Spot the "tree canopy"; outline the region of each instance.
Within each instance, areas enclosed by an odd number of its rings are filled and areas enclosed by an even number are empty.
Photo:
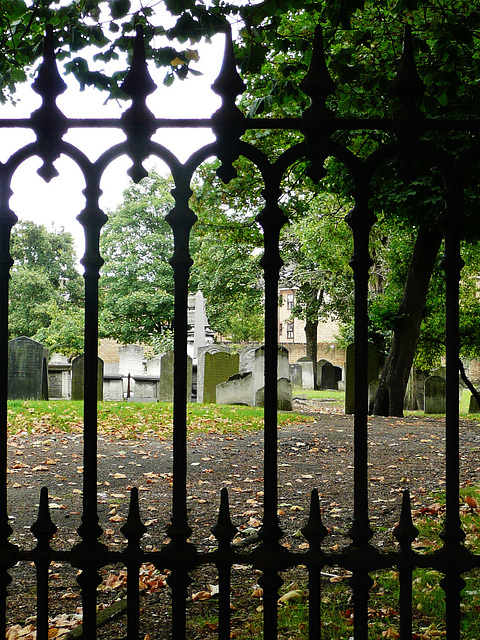
[[[11,253],[14,263],[11,273],[10,298],[9,334],[11,338],[24,335],[39,340],[52,350],[71,355],[77,355],[83,351],[83,300],[84,294],[83,279],[77,269],[73,238],[71,234],[63,230],[50,229],[26,220],[15,225],[12,232]]]
[[[475,4],[464,0],[433,3],[423,0],[390,0],[380,3],[369,0],[273,0],[236,2],[184,0],[144,3],[126,0],[58,2],[54,0],[27,1],[3,3],[0,13],[4,36],[1,42],[0,89],[5,98],[41,54],[41,38],[47,21],[54,25],[60,57],[68,73],[74,73],[82,87],[89,84],[108,92],[109,97],[122,98],[121,82],[124,78],[135,25],[144,24],[147,59],[166,69],[165,83],[202,71],[194,45],[224,29],[226,22],[233,24],[237,60],[247,87],[240,100],[240,107],[251,116],[299,116],[310,102],[299,84],[309,66],[315,25],[323,25],[326,61],[333,84],[326,103],[332,114],[342,117],[395,117],[398,106],[396,78],[403,26],[411,25],[419,78],[416,87],[418,108],[429,117],[477,117],[480,100],[480,13]],[[375,176],[371,206],[380,222],[371,235],[375,264],[370,308],[373,332],[382,333],[386,350],[390,341],[390,355],[376,405],[378,412],[401,412],[403,392],[419,338],[424,352],[437,355],[441,327],[434,314],[441,291],[437,255],[442,243],[437,221],[443,203],[444,187],[434,171],[415,172],[415,166],[400,176],[397,162],[386,162]],[[198,227],[197,263],[203,267],[191,275],[211,299],[214,319],[222,328],[221,309],[209,284],[216,281],[226,292],[231,283],[244,282],[243,290],[256,292],[254,269],[240,278],[236,264],[251,268],[255,260],[246,260],[257,244],[244,235],[261,196],[252,171],[225,192],[235,199],[236,220],[227,206],[218,207],[213,219],[218,228],[213,234]],[[135,308],[147,335],[170,324],[171,293],[161,280],[152,320],[146,320],[152,301],[144,288],[153,277],[140,256],[136,264],[123,264],[107,229],[105,279],[114,304],[105,299],[104,315],[110,328],[127,338],[128,330],[115,325],[115,316],[131,317]],[[299,163],[285,179],[287,190],[301,195],[300,204],[312,194],[325,193],[347,204],[352,194],[351,178],[335,159],[326,158],[326,176],[314,187],[305,177],[306,163]],[[284,252],[300,287],[303,259],[324,275],[332,272],[323,266],[324,255],[295,252],[298,244],[291,234],[311,238],[316,223],[306,210],[302,222],[290,211],[291,228],[285,232]],[[464,290],[469,289],[465,304],[472,318],[476,317],[477,300],[469,265],[476,270],[476,244],[480,233],[472,221],[478,216],[479,204],[476,189],[467,190],[468,238],[470,243]],[[380,144],[394,141],[394,131],[337,131],[332,137],[361,158],[365,158]],[[252,131],[243,136],[274,158],[295,141],[303,139],[300,133]],[[423,136],[444,150],[457,152],[471,143],[475,134],[434,133]],[[141,285],[138,291],[118,291],[114,282],[114,263]],[[475,353],[472,324],[466,323],[463,342],[467,353]],[[214,211],[209,205],[220,191],[204,192],[205,203],[197,202],[197,210]],[[228,239],[241,235],[241,242],[225,242],[223,247],[212,242],[229,227]],[[346,291],[339,291],[330,279],[338,314]],[[130,243],[135,237],[124,233],[120,213],[116,237]],[[89,44],[97,48],[91,68],[84,52]],[[211,264],[227,268],[222,280],[216,271],[205,277]],[[305,298],[318,304],[318,294],[305,292]],[[399,353],[407,354],[398,369]],[[287,194],[284,204],[286,212],[291,200]],[[207,260],[207,249],[216,260]],[[396,389],[396,398],[392,404],[392,389]],[[209,181],[203,177],[198,186]]]

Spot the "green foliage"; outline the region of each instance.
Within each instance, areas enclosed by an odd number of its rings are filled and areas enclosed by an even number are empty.
[[[101,252],[105,261],[100,282],[102,306],[100,321],[101,336],[115,338],[123,343],[142,342],[160,350],[171,344],[174,294],[173,270],[168,262],[173,253],[173,233],[165,217],[173,205],[172,181],[152,171],[151,176],[125,190],[123,203],[110,215],[101,237]],[[263,322],[261,272],[253,251],[258,240],[258,231],[253,230],[224,203],[228,201],[214,176],[214,166],[204,170],[201,183],[198,177],[191,205],[199,219],[195,226],[190,250],[194,260],[191,272],[191,291],[202,290],[207,302],[207,312],[212,329],[235,341],[261,340],[263,333]]]
[[[199,170],[192,206],[198,216],[198,221],[194,228],[194,263],[191,273],[191,286],[202,291],[206,299],[209,322],[212,329],[234,342],[262,341],[264,332],[263,307],[263,275],[259,262],[262,239],[259,226],[254,220],[261,207],[258,175],[244,159],[237,162],[240,178],[226,186],[214,175],[219,163],[206,164]]]
[[[75,265],[75,253],[72,235],[62,230],[50,230],[29,221],[16,224],[12,231],[11,252],[14,262],[11,272],[10,287],[10,301],[9,334],[12,338],[24,335],[39,340],[52,350],[69,355],[77,355],[83,351],[83,281]]]
[[[100,282],[102,309],[100,319],[100,330],[102,337],[114,338],[125,344],[140,342],[150,344],[154,336],[159,336],[164,331],[171,329],[173,318],[173,272],[169,262],[173,252],[173,235],[165,217],[174,204],[170,192],[173,185],[172,181],[153,173],[137,185],[131,184],[124,193],[124,202],[114,211],[109,213],[109,219],[101,234],[101,253],[105,261]]]

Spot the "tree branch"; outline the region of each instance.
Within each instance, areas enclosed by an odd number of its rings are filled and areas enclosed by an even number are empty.
[[[465,371],[462,361],[459,358],[459,369],[461,378],[469,390],[470,390],[478,405],[480,408],[480,394],[468,378]]]

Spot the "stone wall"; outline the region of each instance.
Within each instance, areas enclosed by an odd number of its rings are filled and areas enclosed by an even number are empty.
[[[319,343],[317,346],[317,360],[324,359],[337,366],[343,367],[345,363],[345,350],[338,348],[335,344],[327,343]],[[289,353],[289,362],[292,364],[297,362],[301,358],[306,356],[306,348],[305,344],[280,343],[279,346],[285,347]]]

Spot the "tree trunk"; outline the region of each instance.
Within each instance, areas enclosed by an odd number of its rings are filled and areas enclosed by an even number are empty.
[[[317,338],[318,320],[314,321],[307,319],[305,324],[306,346],[306,357],[313,361],[313,365],[314,385],[314,389],[317,389]]]
[[[400,319],[394,329],[394,333],[389,353],[380,381],[373,408],[373,414],[386,416],[390,415],[402,417],[405,393],[409,375],[415,354],[425,302],[429,284],[442,239],[442,233],[438,228],[432,229],[421,226],[419,230],[408,271],[401,303],[399,309]]]

